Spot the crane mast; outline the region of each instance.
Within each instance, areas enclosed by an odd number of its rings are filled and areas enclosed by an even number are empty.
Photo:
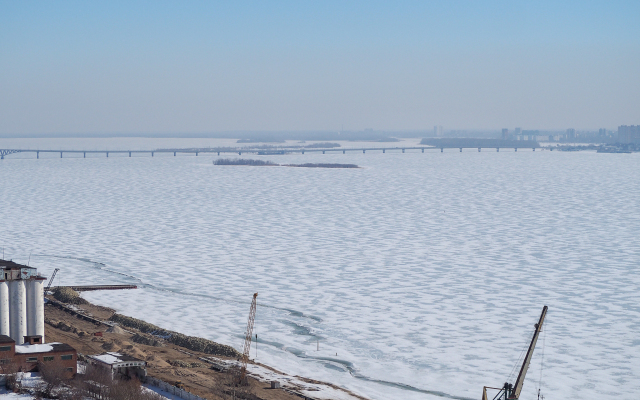
[[[53,273],[47,286],[44,292],[46,294],[50,289],[53,281],[57,273],[60,269],[58,268],[56,268]]]
[[[249,358],[252,335],[254,324],[257,305],[257,299],[258,293],[254,293],[252,302],[248,321],[247,326],[245,333],[245,339],[243,352],[241,362],[241,368],[240,370],[237,384],[244,384],[246,377],[247,369],[247,365]]]
[[[548,308],[545,304],[539,319],[539,322],[535,324],[535,329],[534,334],[529,346],[515,384],[505,383],[503,387],[501,388],[484,387],[483,392],[483,400],[488,400],[486,389],[496,389],[501,391],[493,399],[517,400],[519,397],[523,386],[524,380],[530,364],[533,354]]]

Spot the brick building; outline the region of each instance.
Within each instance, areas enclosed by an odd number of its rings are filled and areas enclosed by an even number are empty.
[[[74,348],[67,344],[59,343],[52,343],[42,344],[42,338],[37,335],[24,337],[25,344],[17,345],[13,339],[5,335],[0,335],[0,366],[3,370],[9,366],[16,370],[26,372],[37,371],[39,363],[57,365],[64,369],[71,376],[77,374],[77,352]]]

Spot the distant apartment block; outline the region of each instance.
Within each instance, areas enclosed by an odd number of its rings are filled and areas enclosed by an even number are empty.
[[[624,125],[618,127],[618,142],[627,144],[629,143],[640,144],[640,125],[632,125],[628,126]]]
[[[566,139],[569,140],[576,139],[576,130],[572,128],[566,130]]]
[[[434,136],[438,137],[442,137],[443,133],[443,127],[438,125],[439,126],[434,126]]]

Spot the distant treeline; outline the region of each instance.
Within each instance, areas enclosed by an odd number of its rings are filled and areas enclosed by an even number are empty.
[[[251,159],[218,159],[213,161],[213,165],[229,165],[236,166],[240,165],[253,166],[277,166],[294,167],[317,168],[359,168],[359,166],[354,164],[342,164],[320,163],[291,164],[278,164],[268,161],[259,160]]]
[[[278,166],[280,165],[269,161],[258,160],[252,159],[218,159],[213,161],[213,165],[237,165],[260,166]]]

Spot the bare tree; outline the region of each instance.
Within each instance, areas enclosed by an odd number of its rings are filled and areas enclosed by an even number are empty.
[[[20,392],[20,383],[17,376],[20,368],[18,364],[14,363],[10,363],[8,364],[2,364],[2,373],[6,375],[6,387],[11,390],[15,392]]]
[[[51,398],[55,397],[54,393],[62,386],[64,381],[69,377],[69,374],[64,367],[57,363],[49,362],[40,362],[38,365],[38,369],[41,375],[44,384],[41,390],[42,397]]]

